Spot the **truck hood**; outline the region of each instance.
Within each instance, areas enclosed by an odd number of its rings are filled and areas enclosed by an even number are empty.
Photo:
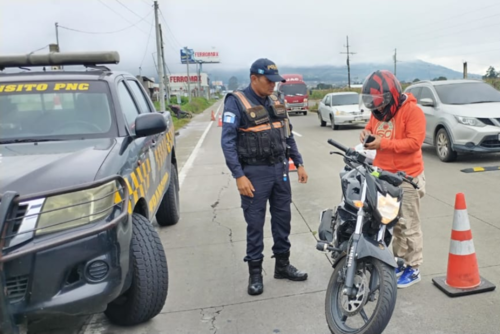
[[[0,163],[0,193],[7,191],[15,191],[21,195],[43,192],[93,181],[99,169],[116,142],[115,139],[93,139],[51,142],[23,143],[0,145],[1,158]]]
[[[493,102],[491,103],[480,103],[476,104],[456,105],[450,105],[442,104],[439,108],[453,115],[466,117],[487,118],[500,118],[500,102]]]

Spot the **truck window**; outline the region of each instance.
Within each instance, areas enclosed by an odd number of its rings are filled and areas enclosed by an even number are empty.
[[[130,129],[133,134],[135,134],[135,120],[139,114],[139,112],[129,91],[122,80],[118,85],[118,93],[121,107],[122,111],[125,116],[125,120]]]
[[[148,103],[140,87],[138,82],[134,80],[128,80],[127,82],[129,87],[130,87],[135,98],[138,104],[141,113],[150,113],[151,111]]]
[[[300,96],[307,95],[307,86],[303,83],[298,83],[296,84],[285,84],[281,85],[280,90],[285,96]]]

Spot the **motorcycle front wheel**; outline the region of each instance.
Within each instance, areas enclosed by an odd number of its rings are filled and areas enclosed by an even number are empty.
[[[370,258],[357,262],[357,271],[354,282],[357,289],[356,297],[350,299],[343,294],[344,286],[344,269],[346,258],[344,257],[337,265],[331,276],[326,294],[325,303],[325,312],[327,323],[332,334],[379,334],[383,332],[390,320],[395,307],[397,295],[397,283],[394,269],[386,264],[376,259]],[[366,311],[374,310],[371,316],[367,315]]]

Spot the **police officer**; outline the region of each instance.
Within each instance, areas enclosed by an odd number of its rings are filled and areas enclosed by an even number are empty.
[[[290,157],[296,166],[300,183],[306,183],[308,178],[303,162],[292,133],[292,129],[286,109],[281,100],[273,91],[277,81],[286,82],[279,74],[276,64],[267,59],[259,59],[252,64],[250,71],[251,84],[247,88],[228,94],[225,99],[221,144],[227,165],[236,181],[241,197],[241,205],[247,225],[247,249],[244,261],[248,263],[249,271],[248,294],[257,296],[263,292],[262,264],[263,260],[263,229],[265,220],[267,201],[270,203],[271,226],[274,243],[272,250],[276,260],[274,278],[296,281],[303,281],[307,279],[307,273],[297,270],[289,261],[291,245],[289,239],[291,227],[291,189],[288,171],[289,167],[288,162]]]

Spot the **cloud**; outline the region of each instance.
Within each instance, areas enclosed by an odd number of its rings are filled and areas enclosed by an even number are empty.
[[[223,0],[160,0],[159,4],[161,11],[159,17],[164,36],[167,66],[171,72],[184,71],[185,67],[180,64],[179,50],[185,46],[201,51],[215,49],[220,52],[222,64],[204,66],[205,70],[247,68],[256,58],[265,57],[272,59],[280,66],[327,64],[337,66],[345,65],[346,36],[349,36],[350,51],[355,52],[350,61],[361,63],[391,61],[396,47],[400,61],[420,59],[458,70],[462,69],[462,61],[468,61],[470,71],[484,73],[490,64],[500,68],[497,30],[500,26],[500,3],[492,1],[475,1],[463,6],[452,0],[425,0],[404,4],[391,0],[368,1],[274,0],[235,1]],[[26,53],[56,42],[55,22],[60,23],[59,38],[61,51],[116,50],[121,54],[121,68],[138,74],[140,66],[144,72],[155,73],[154,55],[156,51],[155,30],[150,28],[154,18],[151,0],[2,0],[0,4],[0,50],[3,54]]]

